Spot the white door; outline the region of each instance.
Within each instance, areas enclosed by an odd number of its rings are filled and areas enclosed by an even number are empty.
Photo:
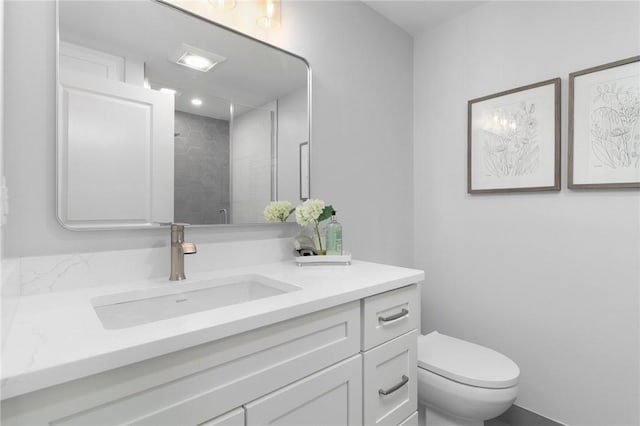
[[[60,77],[58,116],[58,216],[65,226],[76,229],[150,225],[159,222],[171,222],[173,218],[174,164],[174,99],[172,95],[117,81],[64,73]]]
[[[346,360],[265,396],[246,405],[246,426],[261,425],[318,426],[353,426],[362,424],[362,366],[361,355],[356,355]]]

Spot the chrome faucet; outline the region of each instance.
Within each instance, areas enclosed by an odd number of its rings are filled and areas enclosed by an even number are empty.
[[[171,224],[171,271],[169,279],[171,281],[185,280],[184,265],[184,255],[189,254],[195,254],[197,251],[196,245],[193,243],[184,242],[184,227],[188,224],[176,223]]]

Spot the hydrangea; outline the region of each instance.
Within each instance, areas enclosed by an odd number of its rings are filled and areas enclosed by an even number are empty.
[[[335,209],[330,205],[325,205],[324,201],[317,199],[308,199],[294,209],[289,201],[273,201],[266,206],[264,210],[264,217],[269,222],[285,222],[291,214],[295,211],[296,222],[302,226],[310,225],[314,227],[315,235],[317,239],[317,246],[322,254],[324,253],[319,227],[319,223],[330,218]]]
[[[293,211],[293,205],[288,201],[273,201],[265,207],[264,212],[264,216],[267,222],[285,222]]]
[[[322,241],[319,229],[319,223],[330,218],[334,210],[331,205],[325,205],[324,201],[317,199],[308,199],[301,205],[297,206],[295,211],[296,215],[296,222],[302,226],[313,225],[314,227],[319,250],[324,254],[324,250],[322,246]]]
[[[317,199],[309,199],[305,201],[304,200],[303,204],[298,206],[295,211],[296,215],[296,219],[297,223],[303,226],[313,224],[317,224],[319,218],[325,208],[325,204],[324,201]]]

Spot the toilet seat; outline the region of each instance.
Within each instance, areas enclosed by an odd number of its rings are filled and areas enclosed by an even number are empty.
[[[478,387],[493,389],[507,388],[517,385],[520,371],[517,365],[506,356],[488,348],[442,334],[435,331],[418,338],[418,367],[460,383]]]

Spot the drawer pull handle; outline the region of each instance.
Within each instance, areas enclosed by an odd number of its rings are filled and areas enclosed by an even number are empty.
[[[379,389],[379,392],[378,390],[380,396],[385,396],[393,393],[404,386],[409,382],[409,378],[405,375],[402,375],[402,379],[401,382],[388,389]]]
[[[399,313],[385,317],[380,316],[378,317],[379,321],[384,322],[388,322],[396,320],[404,317],[408,315],[409,313],[408,309],[403,308]]]

